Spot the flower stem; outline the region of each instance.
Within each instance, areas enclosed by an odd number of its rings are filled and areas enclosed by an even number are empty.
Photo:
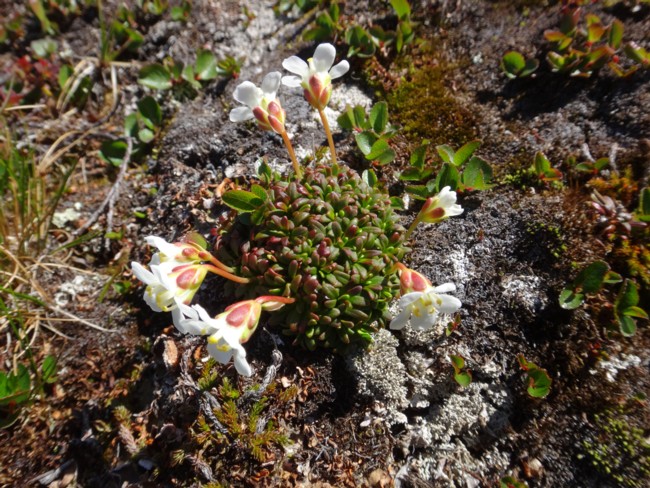
[[[284,142],[291,159],[295,174],[298,179],[300,179],[302,175],[302,171],[300,166],[297,160],[293,147],[286,131],[281,132],[280,134]]]
[[[404,237],[404,241],[407,241],[410,237],[412,233],[421,220],[421,211],[416,217],[409,227]]]
[[[331,155],[332,163],[335,164],[337,163],[335,148],[333,139],[329,124],[326,116],[323,109],[318,109],[319,114],[325,131],[329,146]]]
[[[210,255],[208,259],[212,265],[227,272],[231,273],[235,270],[231,267],[227,266],[218,259],[215,257],[210,253]]]
[[[237,276],[218,267],[211,265],[205,265],[208,270],[225,278],[238,283],[244,284],[249,282],[250,280],[247,278]]]

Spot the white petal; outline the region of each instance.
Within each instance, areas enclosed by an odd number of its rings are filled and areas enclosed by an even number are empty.
[[[336,55],[336,51],[333,45],[328,43],[324,43],[319,45],[316,49],[313,57],[314,67],[318,73],[327,73],[331,67],[334,61]]]
[[[161,312],[163,311],[158,305],[156,301],[155,295],[152,293],[150,288],[148,288],[145,292],[143,297],[145,302],[147,303],[154,312]]]
[[[436,293],[443,293],[454,292],[456,289],[455,284],[451,283],[444,283],[444,284],[434,287],[432,291]]]
[[[178,255],[181,251],[179,247],[173,244],[166,241],[160,237],[156,236],[149,236],[144,239],[148,244],[157,248],[162,254],[167,256],[173,258]]]
[[[390,326],[390,330],[399,330],[403,328],[408,322],[411,316],[411,312],[410,308],[406,308],[401,310],[399,314],[391,321]]]
[[[350,67],[348,61],[344,60],[337,64],[338,65],[333,66],[329,72],[331,79],[335,79],[340,77],[347,73]]]
[[[184,318],[181,310],[177,307],[171,310],[173,322],[176,328],[182,333],[187,333],[187,331],[184,326]]]
[[[271,99],[274,99],[278,90],[280,86],[282,76],[280,72],[275,71],[267,74],[263,80],[261,88],[265,96]]]
[[[292,56],[285,59],[282,63],[283,68],[290,72],[295,74],[304,79],[308,78],[309,74],[309,68],[307,63],[302,59],[297,56]],[[286,86],[291,86],[286,83],[285,79],[290,77],[285,77],[281,80]]]
[[[411,326],[413,330],[427,330],[431,328],[437,322],[438,314],[435,310],[431,313],[424,313],[418,317],[414,315],[411,319]]]
[[[230,349],[224,351],[218,348],[217,344],[209,342],[207,346],[208,353],[218,362],[224,364],[228,364],[233,355],[233,351]]]
[[[244,104],[251,108],[259,106],[262,96],[261,90],[250,81],[246,81],[237,86],[233,94],[234,99],[239,102]]]
[[[454,204],[447,208],[445,212],[447,216],[456,216],[461,214],[465,211],[464,210],[460,205]]]
[[[302,81],[302,79],[296,76],[290,75],[288,76],[284,76],[282,79],[282,84],[283,84],[288,87],[292,88],[301,87]]]
[[[250,107],[246,106],[240,106],[235,108],[230,112],[229,117],[230,122],[241,122],[252,119],[254,115]]]
[[[136,262],[131,262],[131,268],[134,276],[147,285],[151,285],[152,283],[156,282],[155,276],[149,271],[140,264]]]
[[[238,354],[236,352],[234,355],[234,364],[237,371],[240,375],[248,377],[252,376],[252,370],[244,355],[243,357]]]
[[[405,308],[409,306],[421,298],[425,293],[421,292],[412,292],[408,293],[401,297],[398,303],[400,308]]]
[[[457,298],[452,296],[443,294],[438,296],[442,303],[436,305],[436,306],[440,312],[445,313],[452,314],[456,312],[462,305],[461,301]]]

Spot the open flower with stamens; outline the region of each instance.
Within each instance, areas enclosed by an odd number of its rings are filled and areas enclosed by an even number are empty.
[[[429,330],[437,321],[440,313],[453,314],[462,306],[460,300],[446,293],[455,291],[456,287],[451,283],[446,283],[435,288],[428,279],[419,273],[400,264],[400,285],[402,295],[398,303],[400,311],[396,317],[391,321],[390,328],[394,330],[402,329],[409,321],[413,330]]]
[[[156,252],[150,263],[150,271],[136,261],[131,263],[133,274],[147,286],[144,295],[145,302],[156,312],[171,311],[175,326],[184,332],[180,324],[182,316],[179,310],[179,303],[189,304],[201,285],[208,271],[209,265],[190,263],[179,264],[173,261],[160,262],[160,256]]]
[[[291,56],[283,61],[282,66],[290,72],[298,76],[291,75],[282,77],[282,84],[291,87],[302,87],[307,101],[316,109],[323,110],[329,101],[332,93],[331,80],[343,76],[349,69],[349,63],[345,60],[333,66],[336,54],[334,46],[328,43],[324,43],[317,46],[313,57],[306,62],[297,56]]]
[[[233,96],[235,100],[245,105],[240,107],[234,108],[230,113],[230,120],[234,122],[239,122],[249,120],[253,118],[257,120],[259,127],[263,130],[273,131],[279,134],[285,133],[285,112],[282,108],[280,102],[277,97],[277,92],[279,88],[281,80],[281,74],[278,72],[272,72],[267,74],[263,80],[261,87],[258,87],[250,81],[246,81],[240,84],[235,90]]]
[[[183,306],[181,310],[184,316],[180,323],[182,329],[191,334],[200,335],[208,335],[208,352],[214,359],[223,364],[227,364],[234,358],[235,367],[239,374],[250,376],[252,371],[246,359],[246,351],[241,345],[248,341],[256,329],[259,322],[262,310],[274,311],[289,303],[293,303],[294,299],[290,298],[271,296],[264,296],[251,300],[241,301],[227,307],[225,311],[212,319],[205,309],[198,304],[191,307]]]

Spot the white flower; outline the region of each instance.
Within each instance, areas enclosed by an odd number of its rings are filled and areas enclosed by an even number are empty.
[[[173,260],[161,262],[160,253],[155,253],[149,265],[151,272],[139,263],[135,262],[130,263],[135,277],[147,285],[144,295],[145,302],[156,312],[172,312],[174,324],[180,331],[184,332],[180,323],[183,318],[178,305],[190,302],[200,286],[207,273],[207,269],[205,265],[190,263],[179,263]]]
[[[432,223],[436,223],[446,219],[452,216],[456,216],[462,214],[464,210],[460,205],[456,204],[457,197],[456,192],[450,190],[450,186],[445,186],[436,196],[430,197],[426,200],[420,212],[418,220],[422,222]]]
[[[262,83],[261,88],[249,81],[242,82],[235,90],[233,96],[235,100],[245,105],[233,109],[230,113],[229,119],[233,122],[240,122],[256,118],[258,122],[259,127],[264,130],[272,130],[278,133],[284,132],[285,111],[283,110],[277,97],[277,92],[279,88],[281,80],[281,74],[278,72],[271,72],[266,75]]]
[[[349,63],[344,60],[332,67],[336,54],[333,44],[325,43],[317,46],[313,57],[306,62],[297,56],[291,56],[283,61],[282,66],[288,71],[298,76],[291,75],[282,77],[282,83],[289,87],[303,87],[305,97],[310,104],[319,110],[323,110],[329,101],[332,89],[330,80],[342,77],[349,69]]]
[[[391,321],[390,328],[394,330],[402,329],[410,320],[411,327],[415,330],[426,330],[431,328],[437,321],[440,313],[453,314],[462,306],[461,302],[455,297],[445,294],[447,292],[452,292],[456,289],[454,284],[447,283],[436,287],[431,286],[423,291],[416,291],[405,294],[400,299],[398,304],[400,311],[398,315]]]

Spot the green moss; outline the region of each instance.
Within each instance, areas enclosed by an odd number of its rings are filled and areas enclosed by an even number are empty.
[[[646,486],[650,478],[650,446],[645,439],[643,430],[630,425],[626,419],[626,409],[622,406],[615,408],[608,409],[600,414],[596,415],[594,419],[597,431],[595,435],[582,443],[586,453],[586,457],[599,472],[608,476],[621,486],[633,488]]]
[[[425,138],[430,140],[435,144],[448,144],[454,146],[459,146],[477,137],[476,121],[472,113],[458,102],[444,85],[445,73],[450,70],[442,65],[427,65],[413,71],[406,80],[401,81],[395,89],[387,94],[387,101],[389,105],[389,113],[394,114],[395,122],[402,126],[405,134],[416,143]]]
[[[532,222],[527,224],[526,231],[534,240],[536,242],[540,243],[554,258],[558,259],[567,249],[562,231],[560,227],[555,225],[549,224],[542,222]]]

